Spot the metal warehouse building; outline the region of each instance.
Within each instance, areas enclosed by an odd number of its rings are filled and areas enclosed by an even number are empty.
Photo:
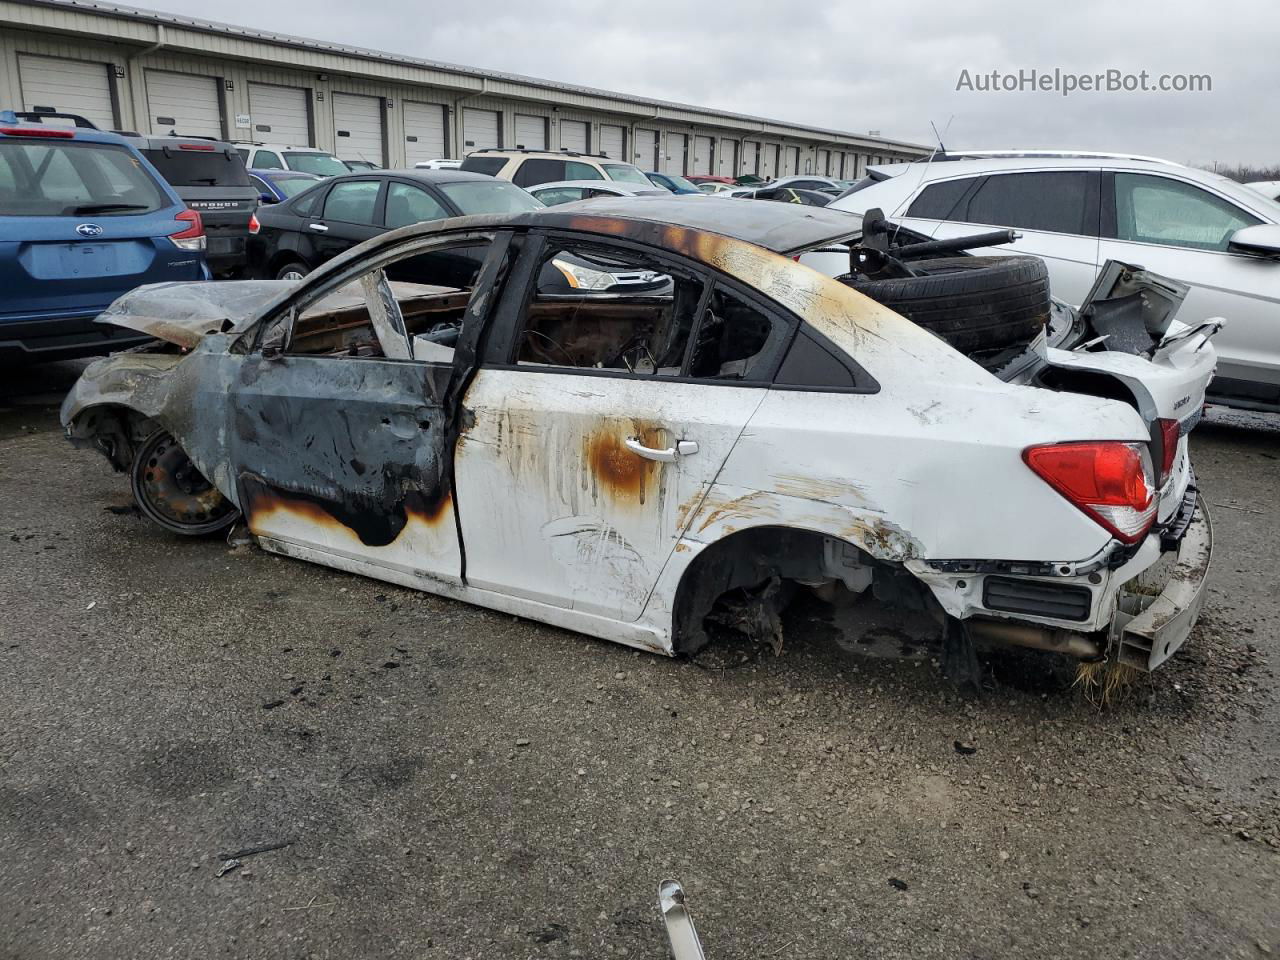
[[[0,107],[80,113],[104,128],[325,147],[344,159],[364,159],[390,167],[410,166],[421,160],[460,156],[487,147],[565,150],[627,158],[644,169],[676,173],[775,176],[809,172],[853,179],[867,164],[928,154],[918,145],[454,65],[85,0],[0,0]]]

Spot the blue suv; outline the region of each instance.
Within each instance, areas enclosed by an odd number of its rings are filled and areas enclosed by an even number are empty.
[[[86,356],[124,348],[149,339],[131,331],[92,322],[114,299],[144,283],[210,279],[204,255],[206,240],[200,215],[188,207],[140,152],[119,135],[98,130],[89,120],[69,114],[4,112],[0,111],[0,299],[0,363]],[[54,126],[49,120],[69,122],[75,126]]]

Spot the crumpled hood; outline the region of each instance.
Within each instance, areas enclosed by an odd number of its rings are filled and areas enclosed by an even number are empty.
[[[236,332],[244,328],[269,304],[295,287],[299,281],[281,280],[169,282],[141,286],[119,298],[98,317],[96,321],[132,329],[188,349],[194,348],[206,334]]]

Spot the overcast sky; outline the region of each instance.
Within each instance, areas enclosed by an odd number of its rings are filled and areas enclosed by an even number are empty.
[[[1273,0],[1074,1],[1063,3],[912,0],[880,3],[764,2],[689,4],[656,0],[626,4],[563,0],[525,0],[519,3],[319,0],[290,4],[243,0],[135,0],[139,6],[364,47],[858,132],[877,130],[888,137],[932,144],[931,120],[952,148],[1028,147],[1128,151],[1202,165],[1220,162],[1279,165],[1280,29]],[[956,89],[966,69],[975,88],[980,74],[1056,69],[1077,74],[1150,72],[1152,83],[1162,74],[1208,74],[1212,91],[1195,93],[1125,92],[984,92]]]

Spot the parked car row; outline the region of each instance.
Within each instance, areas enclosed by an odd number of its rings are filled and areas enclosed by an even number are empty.
[[[1138,263],[1189,285],[1183,316],[1202,322],[1228,320],[1218,342],[1222,362],[1209,396],[1218,401],[1255,409],[1280,409],[1280,332],[1273,318],[1280,291],[1280,205],[1255,189],[1200,171],[1148,158],[1010,152],[939,156],[917,163],[875,167],[856,185],[815,175],[787,177],[742,187],[723,177],[674,177],[601,156],[526,150],[479,150],[460,161],[425,161],[436,169],[355,171],[325,151],[282,144],[231,144],[199,137],[122,135],[98,130],[78,117],[73,127],[46,125],[55,115],[2,113],[7,161],[0,173],[0,189],[13,193],[15,215],[0,250],[12,288],[26,295],[8,300],[0,355],[49,357],[98,352],[108,331],[90,322],[118,294],[141,283],[193,275],[299,278],[354,245],[400,225],[483,212],[508,214],[547,205],[672,193],[700,202],[710,197],[775,201],[862,214],[873,211],[935,239],[952,237],[978,226],[1019,230],[1017,245],[997,245],[992,255],[1036,255],[1046,262],[1055,296],[1080,304],[1109,260]],[[838,255],[809,254],[806,262],[834,276],[848,269]],[[130,155],[131,186],[100,168]],[[163,257],[114,240],[145,235],[160,246]],[[142,196],[142,181],[160,183],[161,193]],[[175,195],[182,208],[156,220]]]

